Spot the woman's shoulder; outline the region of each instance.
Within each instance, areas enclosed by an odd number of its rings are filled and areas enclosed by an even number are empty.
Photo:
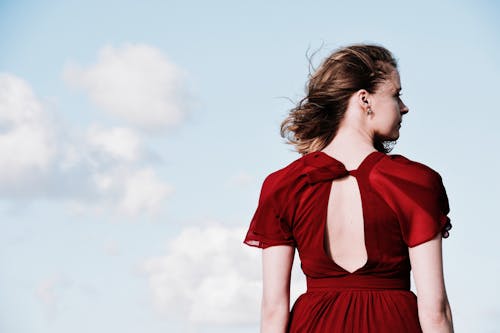
[[[304,155],[290,162],[283,167],[279,169],[274,171],[267,175],[264,181],[264,187],[282,187],[289,186],[296,182],[298,178],[300,178],[303,173],[306,166],[305,161],[307,155]]]
[[[398,218],[402,230],[403,238],[408,246],[412,247],[431,239],[441,230],[443,237],[448,237],[448,232],[451,227],[450,220],[447,216],[450,209],[446,191],[439,173],[424,163],[418,162],[401,155],[386,155],[374,167],[370,175],[370,182],[374,191],[378,193],[394,212]]]
[[[317,161],[312,162],[315,158],[313,153],[303,155],[287,164],[281,168],[268,174],[264,180],[261,191],[263,198],[272,198],[272,200],[281,201],[288,201],[301,191],[309,182],[308,174],[313,170],[323,166],[323,164],[328,162],[323,161],[322,163]]]
[[[436,181],[441,181],[441,176],[438,171],[437,171],[428,165],[414,160],[400,154],[385,154],[375,166],[374,170],[387,176],[392,177],[403,178],[409,180],[413,180],[424,183],[429,182],[433,183]]]

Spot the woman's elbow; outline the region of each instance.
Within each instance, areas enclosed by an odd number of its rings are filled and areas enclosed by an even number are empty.
[[[453,332],[453,328],[451,308],[447,300],[442,302],[439,306],[431,307],[419,306],[419,317],[423,333],[432,333],[436,332],[451,333]]]
[[[284,332],[288,321],[289,315],[289,304],[283,301],[277,302],[270,302],[262,301],[262,312],[261,314],[262,318],[261,322],[262,326],[261,332]]]

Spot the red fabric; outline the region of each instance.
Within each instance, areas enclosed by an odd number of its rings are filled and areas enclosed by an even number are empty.
[[[446,238],[450,227],[448,199],[440,175],[430,168],[399,155],[389,155],[379,152],[370,153],[356,170],[348,171],[341,162],[322,152],[316,152],[304,156],[268,176],[263,184],[258,206],[244,241],[248,245],[264,248],[277,245],[293,246],[297,248],[304,273],[307,279],[308,291],[299,297],[292,308],[288,332],[334,333],[339,332],[421,332],[418,318],[416,296],[410,289],[410,263],[407,248],[429,241],[440,232]],[[333,180],[350,174],[355,176],[359,186],[363,211],[365,243],[368,259],[364,266],[351,273],[335,263],[327,254],[323,246],[328,200]]]

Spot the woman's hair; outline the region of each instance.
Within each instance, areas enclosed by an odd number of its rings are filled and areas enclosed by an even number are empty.
[[[375,92],[378,85],[388,78],[393,70],[397,68],[397,63],[390,51],[383,47],[376,45],[357,44],[338,49],[327,58],[314,73],[309,75],[309,80],[306,91],[307,95],[292,109],[287,117],[281,124],[281,136],[288,140],[288,143],[293,144],[299,153],[306,154],[315,151],[321,150],[329,144],[336,134],[340,123],[346,111],[350,97],[360,89],[364,89],[371,93]],[[385,153],[389,152],[391,142],[385,141],[377,137],[374,140],[374,147],[378,150]]]

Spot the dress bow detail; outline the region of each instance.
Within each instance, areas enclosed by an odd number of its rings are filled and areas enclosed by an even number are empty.
[[[327,181],[331,181],[335,179],[342,178],[346,176],[351,174],[355,174],[355,170],[348,171],[344,164],[323,153],[319,152],[315,152],[308,155],[305,160],[307,167],[304,173],[307,178],[307,182],[310,184],[314,184],[320,182]]]

